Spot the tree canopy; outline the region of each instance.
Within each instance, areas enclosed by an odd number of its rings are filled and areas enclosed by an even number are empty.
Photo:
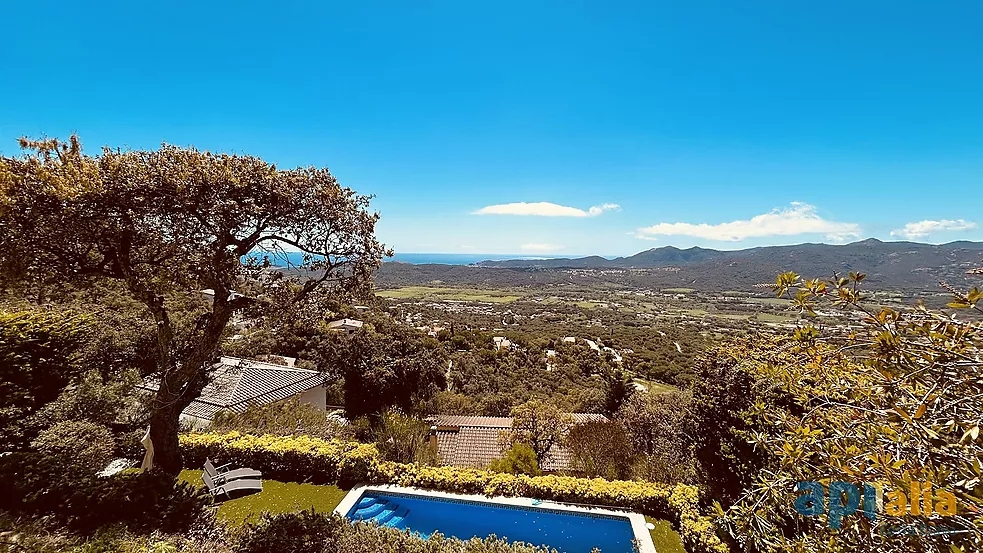
[[[373,235],[378,215],[368,211],[369,199],[341,186],[326,168],[306,167],[284,170],[253,156],[218,154],[164,144],[158,150],[124,150],[105,148],[96,156],[85,154],[76,136],[67,141],[22,139],[23,156],[0,158],[0,272],[5,278],[49,287],[109,279],[122,282],[129,294],[143,304],[156,326],[155,360],[158,388],[152,407],[151,430],[159,466],[175,475],[182,467],[176,437],[179,413],[202,391],[231,317],[247,307],[256,316],[280,312],[311,301],[315,292],[329,285],[355,295],[369,289],[371,273],[389,252]],[[196,292],[210,288],[213,301],[197,315],[184,333],[177,330],[169,294]],[[287,270],[275,269],[269,255],[285,248],[305,252],[304,262]]]
[[[386,317],[370,317],[362,328],[350,335],[337,331],[328,331],[315,340],[308,354],[323,371],[331,377],[343,379],[346,413],[350,420],[367,415],[378,422],[378,418],[388,407],[397,407],[405,413],[414,413],[418,406],[446,387],[445,373],[448,362],[447,354],[437,341],[410,327],[394,323]]]
[[[510,411],[513,418],[512,428],[505,440],[511,444],[520,443],[528,444],[532,449],[541,468],[551,458],[553,445],[561,443],[568,430],[574,425],[574,419],[570,414],[562,411],[554,404],[547,401],[534,399],[515,407]]]

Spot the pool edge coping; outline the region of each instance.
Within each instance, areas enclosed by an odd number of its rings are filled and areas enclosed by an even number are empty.
[[[578,513],[590,513],[628,519],[635,538],[639,545],[638,553],[657,553],[643,515],[635,512],[604,507],[591,507],[577,506],[558,502],[542,500],[539,504],[533,504],[534,498],[498,496],[491,497],[483,495],[450,493],[417,488],[392,485],[362,485],[351,489],[333,511],[344,518],[361,496],[367,492],[388,492],[436,498],[465,500],[494,505],[503,504],[535,510],[540,509]]]

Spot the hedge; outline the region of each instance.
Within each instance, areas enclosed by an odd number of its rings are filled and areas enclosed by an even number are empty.
[[[187,532],[205,512],[212,499],[205,490],[182,483],[176,483],[165,475],[154,472],[121,473],[108,477],[98,477],[93,474],[81,475],[71,470],[67,471],[63,460],[35,452],[16,452],[0,457],[0,482],[3,486],[0,496],[0,511],[7,515],[41,517],[65,525],[72,530],[84,534],[96,532],[110,521],[138,531]]]
[[[698,507],[699,493],[695,486],[632,481],[613,481],[562,476],[531,476],[496,473],[483,470],[443,466],[438,467],[382,461],[374,444],[317,439],[305,436],[256,436],[230,432],[225,434],[215,433],[192,433],[180,435],[180,441],[186,466],[199,469],[207,458],[261,470],[266,477],[277,480],[349,485],[359,483],[390,484],[459,493],[492,496],[521,496],[564,502],[625,508],[675,522],[688,552],[694,553],[727,553],[727,547],[716,535],[712,519],[701,514]]]

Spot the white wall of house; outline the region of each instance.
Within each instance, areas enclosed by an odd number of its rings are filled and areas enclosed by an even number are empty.
[[[326,410],[326,389],[322,386],[318,386],[308,390],[299,395],[299,401],[302,403],[307,403],[312,405],[321,410]]]

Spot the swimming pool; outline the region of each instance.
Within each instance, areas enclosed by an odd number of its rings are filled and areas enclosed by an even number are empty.
[[[633,541],[637,539],[641,553],[651,553],[655,551],[641,515],[598,509],[587,509],[552,503],[536,504],[529,498],[487,498],[480,496],[467,496],[395,487],[368,487],[353,489],[336,510],[351,520],[373,521],[381,525],[412,531],[426,537],[435,532],[465,540],[476,536],[483,538],[493,534],[509,541],[520,541],[536,545],[545,545],[564,553],[589,553],[595,546],[603,553],[631,553],[636,551]]]

